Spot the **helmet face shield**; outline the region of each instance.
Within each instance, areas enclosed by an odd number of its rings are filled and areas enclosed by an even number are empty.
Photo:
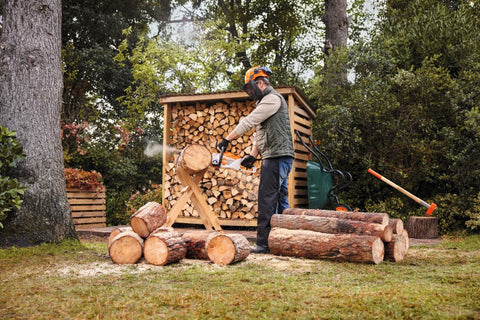
[[[243,89],[252,99],[257,100],[261,98],[262,92],[258,87],[257,84],[257,82],[253,80],[248,81],[243,87]]]

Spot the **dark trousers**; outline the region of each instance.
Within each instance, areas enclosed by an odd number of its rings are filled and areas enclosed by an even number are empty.
[[[285,209],[289,207],[288,202],[288,191],[287,187],[288,177],[292,166],[293,158],[289,157],[281,157],[277,158],[265,159],[262,161],[260,181],[258,193],[258,209],[257,232],[257,237],[256,244],[264,247],[268,247],[268,237],[271,229],[270,222],[271,217],[276,213],[280,213]]]

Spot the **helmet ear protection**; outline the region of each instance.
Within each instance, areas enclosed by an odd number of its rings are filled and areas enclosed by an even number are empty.
[[[260,99],[262,95],[262,91],[258,88],[256,79],[262,77],[269,78],[273,72],[270,68],[266,67],[253,67],[248,70],[245,75],[245,83],[243,87],[244,91],[253,99],[256,100]]]
[[[268,67],[253,67],[248,70],[245,75],[245,83],[246,85],[249,81],[254,80],[259,77],[264,77],[269,78],[273,73],[273,71]]]

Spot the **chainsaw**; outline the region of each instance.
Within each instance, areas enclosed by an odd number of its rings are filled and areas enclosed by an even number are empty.
[[[257,170],[257,168],[253,166],[251,169],[249,169],[241,165],[242,159],[241,157],[229,152],[225,152],[225,149],[223,148],[220,150],[217,148],[221,153],[212,153],[212,165],[222,168],[228,168],[246,172],[251,173],[255,173]]]

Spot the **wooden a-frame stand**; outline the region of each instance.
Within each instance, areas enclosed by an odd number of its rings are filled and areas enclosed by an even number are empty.
[[[182,191],[184,192],[169,212],[166,224],[168,226],[172,226],[178,216],[185,206],[188,200],[190,199],[197,210],[201,219],[207,230],[213,230],[213,228],[218,231],[222,231],[222,229],[217,218],[212,211],[210,207],[205,200],[198,185],[208,168],[190,175],[187,171],[180,166],[177,166],[176,173],[180,181],[185,187]]]

